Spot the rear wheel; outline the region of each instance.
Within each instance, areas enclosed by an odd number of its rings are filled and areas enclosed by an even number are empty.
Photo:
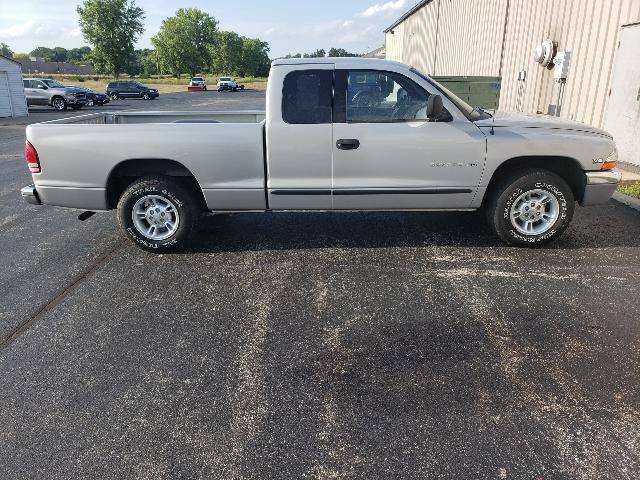
[[[139,247],[145,250],[159,253],[178,250],[184,248],[188,243],[200,214],[200,204],[193,193],[181,183],[171,178],[165,177],[147,177],[137,180],[128,187],[122,195],[118,204],[118,219],[121,227],[129,238]]]
[[[65,100],[61,97],[54,97],[52,100],[52,105],[55,109],[59,111],[63,111],[67,109],[67,104]]]
[[[572,190],[562,178],[551,172],[544,170],[523,170],[514,173],[502,180],[494,189],[487,205],[487,215],[490,226],[501,239],[514,246],[536,246],[546,244],[558,238],[568,226],[573,216],[575,206],[575,202]]]

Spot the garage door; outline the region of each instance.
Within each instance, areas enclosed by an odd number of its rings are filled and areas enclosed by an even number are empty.
[[[640,55],[638,55],[638,47],[640,43],[640,24],[622,26],[619,49],[616,55],[616,59],[605,123],[605,129],[613,135],[619,151],[619,159],[624,162],[640,166]]]
[[[9,90],[9,84],[8,79],[7,72],[3,71],[0,71],[0,118],[5,117],[12,117],[11,98]]]

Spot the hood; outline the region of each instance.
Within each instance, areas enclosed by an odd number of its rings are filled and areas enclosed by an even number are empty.
[[[558,117],[547,115],[537,115],[497,111],[493,118],[481,120],[475,122],[479,127],[512,128],[538,128],[550,130],[559,130],[583,132],[604,136],[612,138],[611,134],[601,129],[579,122],[573,121]]]
[[[67,86],[63,87],[55,87],[52,89],[59,90],[63,90],[66,94],[73,93],[75,94],[80,93],[86,93],[86,89],[85,89],[78,87],[70,86]]]

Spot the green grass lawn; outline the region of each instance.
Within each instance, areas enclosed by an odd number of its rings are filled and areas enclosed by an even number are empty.
[[[629,184],[623,184],[618,187],[618,191],[629,196],[631,196],[640,199],[640,183],[633,183]]]

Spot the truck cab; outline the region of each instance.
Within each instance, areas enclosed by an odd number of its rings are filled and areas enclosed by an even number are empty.
[[[278,161],[269,161],[269,200],[272,208],[290,208],[302,201],[306,208],[334,209],[402,209],[471,208],[483,169],[486,153],[486,136],[447,98],[443,98],[435,87],[402,64],[379,60],[345,61],[322,59],[311,62],[305,61],[276,61],[270,75],[267,97],[267,157]],[[304,156],[289,148],[283,137],[296,138],[298,143],[306,145]],[[436,98],[440,101],[435,112],[433,102]]]

